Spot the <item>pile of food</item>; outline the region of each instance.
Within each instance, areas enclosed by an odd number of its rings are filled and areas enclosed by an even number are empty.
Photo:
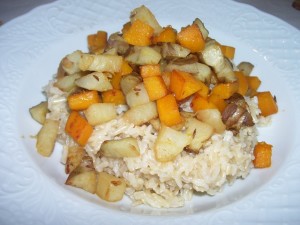
[[[189,25],[177,30],[171,26],[162,27],[148,8],[142,5],[130,13],[130,21],[124,24],[122,31],[109,35],[104,31],[100,31],[87,37],[89,52],[85,53],[79,50],[67,55],[62,59],[55,76],[44,89],[47,100],[29,109],[32,117],[43,125],[37,135],[37,152],[49,158],[57,141],[63,146],[62,161],[65,165],[65,171],[68,176],[66,184],[83,189],[98,196],[102,199],[112,202],[121,200],[125,194],[132,200],[134,205],[144,204],[154,207],[181,207],[197,192],[213,195],[220,191],[227,184],[231,184],[237,179],[246,178],[252,168],[263,168],[271,166],[272,145],[257,141],[257,126],[270,124],[270,116],[278,111],[276,100],[269,91],[258,91],[261,81],[257,76],[250,75],[254,66],[248,62],[241,62],[237,66],[233,63],[235,48],[221,44],[210,36],[202,21],[197,18]]]

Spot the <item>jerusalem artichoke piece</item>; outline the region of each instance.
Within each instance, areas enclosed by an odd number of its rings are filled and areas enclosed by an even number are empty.
[[[127,61],[131,63],[139,65],[154,64],[158,64],[162,57],[160,53],[153,48],[151,47],[145,46],[141,47],[139,46],[135,46],[133,50],[125,59]]]
[[[69,176],[66,181],[65,184],[68,185],[75,187],[80,188],[84,190],[93,194],[96,192],[97,178],[97,174],[95,170],[80,172],[79,174],[75,169]]]
[[[128,105],[130,108],[147,103],[150,101],[149,98],[147,91],[145,87],[144,83],[139,83],[128,92],[125,97],[126,97],[126,101]]]
[[[203,109],[205,110],[201,110],[197,111],[196,117],[201,121],[210,125],[213,127],[215,132],[220,133],[220,134],[224,132],[226,127],[224,123],[222,121],[222,117],[220,111],[217,109]]]
[[[237,65],[237,66],[239,70],[239,71],[243,72],[246,76],[249,76],[251,73],[254,67],[254,65],[249,62],[242,62]]]
[[[79,50],[77,50],[70,54],[69,54],[62,59],[61,64],[62,69],[68,74],[72,74],[80,72],[79,63],[81,56],[83,53]]]
[[[30,108],[29,111],[31,115],[32,118],[36,121],[41,124],[45,124],[44,123],[46,119],[46,115],[48,112],[48,103],[45,101],[44,101]]]
[[[206,40],[209,35],[209,33],[207,29],[205,27],[203,22],[198,18],[196,18],[193,23],[194,24],[196,24],[199,28],[203,37],[204,40]]]
[[[78,146],[72,146],[68,148],[68,152],[66,161],[65,170],[66,174],[69,174],[80,165],[84,155],[84,149],[82,147]]]
[[[73,74],[59,78],[57,80],[54,85],[54,86],[59,88],[61,90],[65,92],[69,92],[70,91],[74,88],[76,87],[75,81],[81,77],[81,74],[79,73],[75,73]]]
[[[188,136],[192,137],[192,141],[191,142],[187,147],[187,149],[197,153],[200,149],[203,144],[203,142],[210,138],[212,135],[214,130],[212,126],[206,123],[200,121],[195,118],[191,117],[190,117],[186,119],[186,123],[185,124],[186,128],[185,132]]]
[[[112,86],[108,78],[104,73],[100,72],[94,72],[80,78],[75,81],[75,84],[80,87],[89,90],[93,90],[102,92],[103,91],[111,90],[112,88]]]
[[[122,56],[105,54],[99,55],[88,54],[84,53],[83,55],[82,53],[79,62],[79,69],[83,71],[87,71],[108,72],[113,73],[116,72],[120,72],[123,61],[123,60]]]
[[[158,114],[155,102],[148,102],[148,103],[141,105],[140,105],[133,107],[127,111],[125,113],[123,117],[128,122],[138,126],[150,121],[151,120],[158,117]]]
[[[109,202],[113,202],[120,201],[123,197],[125,192],[126,186],[125,180],[121,178],[118,178],[112,175],[105,172],[100,172],[98,175],[98,179],[96,187],[96,194],[102,199]]]
[[[46,119],[41,129],[40,130],[37,135],[37,139],[36,146],[38,153],[42,155],[42,156],[49,157],[52,153],[55,145],[56,139],[58,133],[59,125],[59,121],[48,119]]]
[[[117,116],[116,108],[114,103],[97,103],[90,105],[84,112],[84,114],[89,124],[93,126],[99,125],[107,122],[116,118]]]
[[[153,14],[148,8],[143,5],[135,9],[131,12],[130,19],[131,23],[132,23],[137,20],[139,20],[147,24],[153,28],[154,29],[154,33],[159,33],[162,31],[162,27],[161,27]]]
[[[188,49],[178,44],[174,43],[163,43],[161,52],[163,57],[166,58],[184,58],[188,56],[189,55],[191,51]]]
[[[133,74],[135,73],[123,76],[122,77],[120,83],[120,85],[121,89],[125,96],[126,95],[133,89],[131,88],[133,88],[138,84],[142,82],[142,78],[137,74]]]
[[[138,144],[137,139],[132,137],[127,137],[129,138],[125,138],[117,140],[110,140],[104,141],[100,148],[100,153],[102,156],[115,158],[134,157],[138,157],[140,154],[140,150]]]
[[[184,133],[173,129],[164,125],[162,125],[158,133],[158,136],[156,140],[154,148],[156,160],[160,162],[168,162],[174,160],[184,149],[191,141],[191,139],[188,135]]]

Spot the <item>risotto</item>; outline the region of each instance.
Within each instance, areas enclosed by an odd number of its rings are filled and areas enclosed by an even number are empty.
[[[113,202],[121,200],[124,194],[130,198],[134,205],[146,204],[152,207],[162,208],[181,207],[192,198],[194,192],[204,193],[214,195],[222,190],[225,185],[232,185],[236,179],[245,179],[253,167],[269,167],[270,159],[262,159],[254,152],[258,146],[257,135],[257,126],[271,124],[270,116],[278,111],[274,97],[268,100],[269,92],[257,92],[261,80],[250,75],[253,65],[245,62],[233,67],[234,48],[220,44],[210,37],[203,23],[198,19],[178,32],[170,26],[161,27],[151,12],[144,5],[132,11],[130,22],[124,25],[122,32],[113,34],[107,40],[106,33],[101,31],[88,37],[89,54],[78,50],[64,57],[55,76],[44,89],[47,101],[31,108],[30,112],[33,118],[43,125],[37,136],[37,148],[39,153],[45,156],[51,156],[55,141],[63,145],[62,163],[66,165],[66,173],[70,175],[65,183],[97,195],[102,199]],[[264,105],[269,100],[267,113]]]

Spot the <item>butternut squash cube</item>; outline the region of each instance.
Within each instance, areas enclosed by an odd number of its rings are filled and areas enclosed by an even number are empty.
[[[141,46],[147,46],[151,44],[151,37],[153,36],[154,30],[151,26],[146,23],[142,22],[142,21],[138,19],[136,20],[135,20],[127,30],[124,30],[123,37],[126,42],[132,45]]]
[[[194,76],[189,73],[181,71],[175,70],[173,70],[170,79],[170,91],[174,93],[175,95],[176,100],[182,100],[190,96],[201,89],[203,87],[202,86],[199,80],[197,80]]]
[[[166,86],[162,77],[160,76],[151,76],[153,77],[148,77],[144,78],[144,84],[148,94],[150,101],[154,101],[163,97],[168,94],[168,90]]]
[[[199,52],[203,50],[205,45],[205,41],[199,28],[198,25],[194,24],[190,25],[181,29],[177,36],[177,40],[181,46],[182,46],[189,49],[192,52]]]

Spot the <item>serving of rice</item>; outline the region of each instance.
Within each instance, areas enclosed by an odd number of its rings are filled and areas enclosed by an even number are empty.
[[[185,202],[191,199],[194,191],[213,195],[220,191],[227,184],[231,184],[237,179],[242,178],[246,178],[252,167],[253,153],[253,149],[257,141],[257,133],[256,126],[242,128],[235,137],[232,131],[226,131],[222,134],[214,134],[210,139],[206,141],[198,154],[183,151],[178,155],[174,161],[164,163],[158,162],[155,158],[153,150],[153,146],[157,137],[157,131],[150,125],[135,126],[126,122],[122,119],[122,115],[126,107],[122,107],[118,106],[118,118],[103,124],[96,126],[85,148],[89,156],[93,158],[96,171],[100,172],[104,171],[119,177],[125,178],[127,183],[126,193],[132,200],[134,205],[145,204],[155,207],[179,207],[184,206]],[[66,94],[54,86],[54,80],[44,89],[48,99],[48,107],[50,112],[47,114],[47,118],[61,121],[58,140],[67,150],[69,146],[74,145],[74,141],[65,133],[64,129],[68,115],[67,98]],[[128,136],[137,138],[140,151],[140,157],[126,158],[121,158],[97,157],[97,154],[103,141],[123,138]],[[252,117],[256,119],[256,124],[260,121],[258,116],[260,112],[255,102],[255,98],[247,98],[248,103],[251,108]],[[65,163],[65,157],[61,160]]]

